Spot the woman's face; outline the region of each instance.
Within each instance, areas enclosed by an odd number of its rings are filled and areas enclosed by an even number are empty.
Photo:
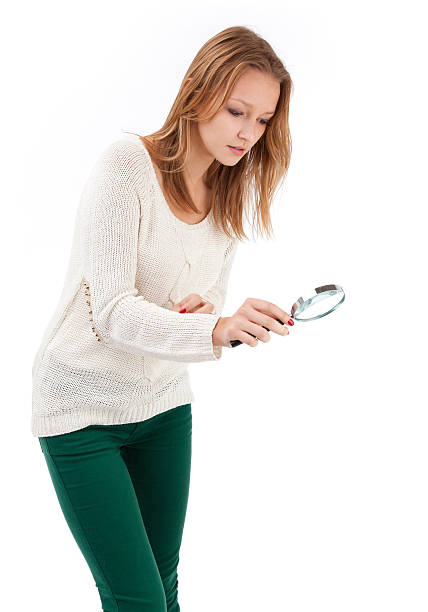
[[[236,83],[224,105],[213,118],[207,121],[198,122],[200,145],[203,153],[215,158],[222,164],[231,166],[237,163],[263,135],[266,129],[266,124],[270,119],[275,111],[280,93],[280,83],[271,76],[254,69],[248,69]],[[231,146],[242,147],[243,151],[239,154],[231,150]]]

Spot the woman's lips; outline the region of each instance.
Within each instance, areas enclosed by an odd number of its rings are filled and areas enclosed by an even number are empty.
[[[245,152],[243,149],[238,149],[229,145],[228,144],[229,149],[236,155],[240,156],[241,155]]]

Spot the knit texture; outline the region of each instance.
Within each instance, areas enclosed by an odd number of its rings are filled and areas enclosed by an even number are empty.
[[[212,332],[222,312],[231,267],[239,240],[229,238],[214,226],[211,211],[200,223],[189,225],[175,216],[165,199],[148,152],[138,135],[125,134],[104,149],[85,183],[77,211],[69,265],[59,302],[46,328],[32,365],[32,412],[31,427],[33,436],[51,436],[71,432],[93,424],[119,424],[142,421],[176,406],[195,400],[191,387],[187,363],[214,360],[221,359],[222,347],[213,345]],[[190,293],[197,293],[214,305],[214,313],[179,313],[170,309]]]

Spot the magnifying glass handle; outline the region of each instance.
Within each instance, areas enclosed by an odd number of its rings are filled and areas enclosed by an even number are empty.
[[[229,342],[232,348],[241,344],[242,344],[242,341],[238,340],[233,340]],[[275,320],[277,321],[283,325],[285,324],[281,321],[282,320],[277,319]],[[272,331],[270,330],[264,326],[261,326],[268,331]],[[257,337],[252,334],[248,334],[251,335],[253,337]],[[247,333],[249,333],[248,331]]]

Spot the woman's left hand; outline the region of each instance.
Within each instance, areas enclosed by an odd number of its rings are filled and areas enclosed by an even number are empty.
[[[173,306],[172,310],[178,312],[184,308],[186,308],[186,313],[212,313],[214,310],[214,305],[211,303],[202,299],[200,295],[193,293],[187,296],[182,300],[178,303]]]

